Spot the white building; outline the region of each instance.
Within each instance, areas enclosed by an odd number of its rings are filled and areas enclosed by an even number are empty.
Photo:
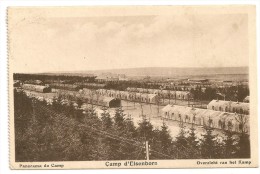
[[[208,104],[207,108],[211,110],[219,111],[230,112],[235,113],[244,114],[248,115],[249,113],[250,106],[249,103],[239,102],[228,101],[220,100],[213,100]]]

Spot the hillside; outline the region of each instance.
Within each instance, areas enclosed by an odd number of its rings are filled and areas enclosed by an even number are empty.
[[[199,68],[182,68],[162,67],[149,67],[147,68],[137,68],[117,69],[98,70],[92,71],[81,71],[71,72],[69,73],[92,74],[99,74],[109,72],[119,74],[125,74],[129,76],[148,76],[146,75],[153,76],[173,76],[194,75],[202,75],[229,74],[248,74],[248,67],[229,67]],[[68,73],[70,72],[65,72]]]
[[[248,79],[249,69],[248,67],[224,67],[202,68],[186,68],[164,67],[148,67],[146,68],[138,68],[116,69],[99,70],[89,71],[75,71],[57,72],[39,73],[42,74],[46,74],[67,75],[74,75],[87,76],[92,74],[93,75],[99,75],[103,73],[125,74],[129,77],[141,77],[145,76],[158,77],[164,77],[175,78],[181,77],[190,78],[194,77],[195,78],[199,78],[220,79],[230,79],[234,78],[241,79]]]

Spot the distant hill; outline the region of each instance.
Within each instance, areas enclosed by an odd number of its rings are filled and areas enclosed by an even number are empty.
[[[87,71],[67,71],[57,72],[39,73],[42,74],[69,75],[86,76],[90,76],[94,75],[97,76],[103,73],[125,74],[127,76],[131,78],[138,78],[138,77],[142,79],[145,76],[150,76],[156,78],[199,78],[229,80],[248,80],[249,68],[247,67],[224,67],[202,68],[187,68],[165,67],[148,67],[146,68],[138,68],[116,69],[99,70]]]
[[[121,74],[125,74],[128,76],[196,76],[207,75],[211,75],[238,74],[248,74],[249,72],[249,68],[247,67],[229,67],[199,68],[181,68],[161,67],[149,67],[147,68],[136,68],[118,69],[106,70],[86,71],[82,71],[74,72],[72,73],[83,74],[98,74],[110,72],[110,73]]]
[[[97,76],[103,73],[125,74],[126,76],[131,77],[140,77],[149,76],[153,77],[172,78],[200,78],[217,79],[222,78],[220,79],[225,79],[225,77],[229,79],[235,77],[244,79],[248,79],[249,69],[248,67],[229,67],[197,68],[186,68],[166,67],[149,67],[145,68],[137,68],[115,69],[100,70],[84,71],[60,71],[54,72],[38,73],[36,74],[67,75],[87,76],[91,76],[93,75]]]

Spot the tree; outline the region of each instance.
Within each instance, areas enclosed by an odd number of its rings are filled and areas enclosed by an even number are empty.
[[[234,158],[237,152],[236,145],[235,146],[236,142],[236,141],[234,137],[233,138],[234,132],[233,134],[232,129],[233,125],[228,125],[228,130],[225,130],[225,134],[226,138],[223,140],[225,149],[224,150],[224,154],[222,154],[226,157],[224,158]]]
[[[207,97],[203,99],[207,100],[211,100],[215,98],[216,96],[216,89],[209,87],[207,87],[205,91],[205,93],[204,97]]]
[[[185,133],[185,128],[183,124],[183,123],[182,119],[179,124],[179,133],[176,137],[176,139],[174,143],[177,151],[177,158],[188,158],[188,154],[187,150],[188,146],[188,141],[186,137],[185,138],[186,131]]]
[[[239,158],[250,158],[251,155],[250,150],[250,142],[249,135],[244,133],[242,133],[239,135],[238,148],[238,152],[237,154]]]
[[[149,141],[150,147],[151,152],[150,159],[171,159],[170,153],[171,154],[173,149],[172,146],[172,138],[170,135],[168,128],[168,127],[163,121],[163,123],[160,130],[157,128],[153,130],[153,135],[151,141]],[[160,153],[155,153],[158,152]],[[161,155],[164,154],[166,155]]]
[[[81,153],[82,155],[82,160],[97,160],[98,158],[99,152],[97,152],[98,146],[98,142],[99,138],[98,134],[95,134],[95,136],[93,136],[94,131],[89,131],[89,129],[87,130],[83,128],[80,128],[79,130],[79,134],[80,142],[81,142],[83,147],[81,148],[83,149]]]
[[[75,114],[75,119],[80,122],[83,122],[84,120],[84,115],[82,110],[80,109],[76,109]]]
[[[101,115],[102,129],[106,133],[102,135],[100,145],[101,148],[102,146],[102,149],[100,149],[100,156],[102,156],[102,159],[110,160],[115,159],[113,160],[118,160],[120,157],[120,153],[118,153],[118,149],[120,145],[120,138],[112,136],[114,135],[118,134],[117,133],[113,128],[114,125],[111,117],[107,109],[109,108],[105,107],[102,107],[102,111],[103,111]]]
[[[104,130],[108,130],[112,128],[113,123],[110,115],[107,109],[109,108],[106,107],[102,107],[102,111],[103,111],[101,114],[102,128]]]
[[[205,130],[206,130],[206,134],[202,135],[203,137],[201,144],[201,154],[203,158],[214,158],[215,156],[215,140],[214,142],[215,137],[212,133],[213,130],[214,129],[209,126],[204,126]]]
[[[134,139],[138,138],[137,137],[137,133],[136,128],[133,121],[131,117],[127,117],[125,120],[124,125],[125,123],[124,129],[126,137]]]
[[[83,122],[92,126],[92,127],[99,128],[100,128],[101,122],[101,121],[98,117],[94,107],[88,107],[86,111],[86,112]]]
[[[195,130],[194,126],[196,118],[196,114],[194,108],[192,108],[192,116],[193,114],[192,120],[192,124],[190,129],[189,132],[187,140],[188,140],[188,145],[191,150],[192,152],[193,150],[194,155],[192,156],[195,156],[199,154],[194,154],[197,152],[198,148],[198,141],[196,140],[197,138],[195,132],[196,128]]]
[[[79,98],[77,98],[77,102],[78,108],[82,108],[81,107],[83,103],[83,101]]]
[[[61,110],[62,112],[62,104],[61,106],[62,96],[61,95],[57,95],[59,96],[54,98],[52,103],[53,109],[60,112]]]
[[[167,90],[167,94],[169,102],[167,103],[170,104],[171,96],[170,90]]]
[[[125,129],[124,131],[125,125],[125,120],[124,116],[125,116],[121,107],[117,108],[115,113],[114,120],[114,129],[116,136],[120,137],[118,139],[110,140],[111,143],[110,144],[111,150],[114,150],[113,154],[114,158],[112,159],[116,160],[119,160],[127,158],[128,154],[124,153],[128,150],[126,150],[128,147],[127,143],[125,143]]]
[[[196,148],[198,142],[196,141],[195,128],[193,127],[191,127],[189,133],[188,138],[187,138],[189,146],[192,148]]]
[[[64,111],[65,111],[66,115],[70,117],[71,118],[75,118],[75,109],[72,102],[69,102],[69,104]]]
[[[160,109],[161,99],[160,95],[157,95],[155,103],[156,103],[157,107],[157,115],[159,118]]]
[[[250,158],[251,153],[250,152],[250,142],[249,135],[247,131],[248,117],[245,115],[241,114],[237,114],[235,118],[236,118],[236,120],[239,124],[240,133],[239,137],[238,146],[238,156],[241,158]]]
[[[116,112],[114,117],[114,121],[115,127],[117,130],[121,131],[124,129],[125,123],[124,123],[125,121],[125,117],[124,119],[125,115],[124,112],[122,108],[123,107],[120,107],[116,109]]]
[[[138,122],[139,127],[137,129],[138,138],[142,140],[146,140],[147,141],[152,139],[153,135],[153,127],[151,123],[150,123],[144,116],[142,120],[139,124]]]
[[[187,138],[187,143],[189,144],[187,144],[189,151],[189,157],[192,159],[196,158],[200,158],[199,145],[198,146],[199,141],[197,139],[195,132],[196,128],[195,130],[194,126],[192,126],[189,131]]]
[[[133,144],[125,143],[121,146],[123,153],[121,156],[121,159],[136,159],[139,154],[139,147],[134,145],[140,145],[133,142],[131,143]],[[124,133],[123,135],[126,139],[133,140],[135,141],[137,136],[136,127],[135,127],[133,122],[131,118],[126,118],[124,122],[124,126],[123,133]],[[137,150],[138,148],[138,151],[135,150]]]
[[[170,153],[170,149],[172,145],[172,139],[169,132],[168,127],[164,122],[163,125],[161,127],[160,135],[160,139],[159,139],[161,143],[162,154],[163,153],[168,154]]]

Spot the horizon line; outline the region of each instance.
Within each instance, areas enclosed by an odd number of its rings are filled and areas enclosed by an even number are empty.
[[[249,68],[249,66],[229,66],[225,67],[221,66],[223,67],[219,66],[221,67],[137,67],[123,68],[104,69],[88,70],[67,70],[57,71],[53,71],[45,72],[47,71],[41,72],[14,72],[12,73],[26,74],[30,74],[32,73],[36,74],[53,73],[70,73],[85,72],[83,71],[87,72],[102,71],[121,70],[134,69],[139,69],[144,68],[142,69],[153,68],[168,68],[185,69],[197,69],[201,68],[205,69],[206,68],[206,69],[217,68]]]

